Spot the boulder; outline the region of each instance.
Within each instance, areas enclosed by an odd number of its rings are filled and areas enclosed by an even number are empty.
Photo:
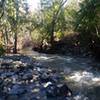
[[[72,93],[71,88],[70,90],[66,84],[59,84],[61,85],[57,84],[59,85],[55,84],[54,84],[50,82],[49,82],[45,85],[46,93],[47,97],[71,97],[72,95]]]
[[[55,97],[59,95],[59,91],[60,92],[58,87],[54,84],[48,84],[48,86],[46,88],[46,93],[47,97]]]
[[[59,86],[60,95],[63,96],[68,97],[72,96],[72,92],[70,88],[65,84],[61,84],[63,85]]]

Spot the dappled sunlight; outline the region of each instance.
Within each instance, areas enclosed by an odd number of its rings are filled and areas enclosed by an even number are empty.
[[[87,85],[100,85],[100,80],[100,76],[98,76],[91,72],[85,71],[76,71],[72,73],[70,73],[72,74],[67,77],[67,75],[65,78],[75,82],[77,82],[77,84],[81,84],[79,86],[83,84]],[[99,83],[99,84],[98,84],[98,83]]]
[[[36,93],[40,91],[40,89],[38,88],[36,88],[32,90],[32,93]]]
[[[35,59],[42,61],[46,61],[50,62],[55,61],[59,61],[65,63],[63,62],[70,63],[71,63],[75,60],[71,57],[63,57],[59,56],[47,55],[41,55],[39,56],[34,56]]]
[[[48,60],[50,58],[43,56],[39,56],[41,57],[34,57],[35,59],[40,60]]]
[[[33,54],[35,59],[42,61],[44,60],[49,62],[52,61],[57,61],[57,60],[61,62],[63,62],[72,63],[75,59],[73,57],[67,56],[69,57],[55,55],[47,54],[48,55],[43,54],[39,54],[39,52],[37,55]]]

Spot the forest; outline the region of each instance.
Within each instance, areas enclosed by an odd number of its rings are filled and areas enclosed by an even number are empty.
[[[100,100],[100,0],[6,0],[0,0],[0,100]],[[35,3],[37,1],[39,2],[36,4]]]

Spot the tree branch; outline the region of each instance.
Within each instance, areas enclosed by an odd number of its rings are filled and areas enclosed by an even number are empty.
[[[2,3],[1,6],[2,10],[3,10],[1,15],[0,18],[1,19],[3,17],[4,13],[4,6],[5,0],[2,0],[1,3]]]

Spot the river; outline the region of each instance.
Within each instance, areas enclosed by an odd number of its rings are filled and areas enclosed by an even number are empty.
[[[72,90],[74,95],[73,96],[71,99],[72,100],[100,100],[100,71],[94,68],[93,67],[94,63],[96,63],[93,59],[84,57],[67,56],[54,54],[48,54],[38,53],[31,50],[31,48],[27,48],[29,49],[25,49],[22,51],[20,53],[30,56],[36,59],[36,64],[42,67],[47,67],[58,70],[61,74],[62,75],[65,77],[64,80]]]

